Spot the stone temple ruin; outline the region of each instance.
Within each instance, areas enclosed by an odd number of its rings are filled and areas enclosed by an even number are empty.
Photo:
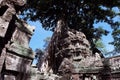
[[[29,42],[35,28],[31,26],[26,23],[26,22],[22,20],[17,17],[17,13],[18,13],[25,3],[25,1],[23,0],[0,0],[0,80],[120,80],[120,56],[113,57],[109,58],[104,58],[100,56],[101,53],[96,52],[94,55],[90,49],[90,44],[85,35],[81,32],[75,31],[77,30],[70,29],[61,21],[59,21],[57,25],[58,25],[54,32],[53,37],[52,35],[51,41],[47,48],[42,62],[38,63],[38,69],[35,67],[31,67],[31,64],[34,58],[34,54],[30,47],[29,46]]]
[[[42,63],[38,63],[42,66],[39,66],[38,64],[40,72],[44,74],[43,75],[44,77],[40,79],[51,80],[119,80],[120,78],[120,74],[119,72],[120,68],[119,64],[120,66],[119,60],[120,62],[120,56],[118,56],[110,58],[106,58],[102,57],[100,52],[96,52],[94,55],[90,49],[90,44],[88,40],[87,40],[85,35],[81,32],[75,31],[77,30],[70,29],[64,25],[65,24],[61,21],[59,21],[57,25],[58,25],[51,39],[51,41],[47,48],[46,55],[45,53],[45,58]],[[52,79],[49,78],[52,76]],[[47,78],[45,77],[48,76]],[[48,75],[49,73],[49,77]]]
[[[33,52],[29,46],[29,42],[34,30],[34,27],[29,26],[25,21],[20,20],[17,16],[17,14],[20,9],[25,4],[24,0],[0,0],[0,80],[30,80],[30,68],[33,58],[34,60],[34,56]]]

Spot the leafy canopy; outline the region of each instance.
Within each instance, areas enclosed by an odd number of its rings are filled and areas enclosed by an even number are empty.
[[[114,30],[112,34],[114,41],[110,43],[113,45],[114,45],[115,49],[114,51],[119,52],[120,52],[120,26],[116,27],[118,28],[114,28]]]
[[[119,24],[113,21],[113,17],[120,14],[115,14],[114,10],[113,12],[112,9],[113,7],[117,7],[120,8],[120,1],[118,0],[84,0],[27,0],[27,4],[24,9],[23,13],[24,15],[24,19],[29,19],[33,21],[35,21],[37,20],[41,22],[44,29],[45,28],[46,30],[50,30],[49,29],[53,31],[56,26],[57,21],[59,20],[63,20],[69,28],[75,29],[79,31],[82,31],[86,36],[88,40],[92,43],[92,40],[93,38],[96,39],[96,40],[102,36],[102,34],[107,35],[108,32],[106,30],[102,30],[97,28],[94,28],[93,24],[96,23],[101,22],[105,22],[109,24],[113,27]]]

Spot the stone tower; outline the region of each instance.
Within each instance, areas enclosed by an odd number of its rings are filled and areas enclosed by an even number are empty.
[[[54,32],[53,36],[52,36],[50,44],[48,46],[47,51],[47,55],[46,59],[47,58],[46,62],[43,63],[44,65],[45,63],[47,68],[43,67],[42,69],[46,69],[47,72],[51,71],[56,74],[56,73],[59,74],[64,74],[70,72],[68,73],[72,72],[71,73],[75,71],[75,67],[72,63],[74,62],[72,61],[78,61],[82,60],[82,59],[92,55],[91,51],[90,50],[90,45],[86,38],[86,36],[81,32],[75,31],[77,30],[69,29],[62,21],[58,21],[57,26],[57,27]]]

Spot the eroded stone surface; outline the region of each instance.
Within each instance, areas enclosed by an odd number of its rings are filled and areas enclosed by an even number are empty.
[[[9,24],[9,22],[7,22],[3,19],[0,18],[0,37],[4,37],[8,28]]]
[[[17,42],[12,42],[8,48],[8,50],[13,52],[17,54],[22,56],[31,58],[32,60],[34,58],[34,54],[31,48],[27,48],[24,46],[23,46]],[[21,42],[21,41],[20,40],[20,42]],[[28,44],[27,43],[27,45],[28,45]]]
[[[3,68],[3,66],[6,56],[6,50],[7,49],[3,48],[0,59],[0,74]]]
[[[25,3],[25,0],[0,0],[0,80],[29,80],[31,68],[31,64],[34,57],[34,54],[32,50],[29,46],[29,42],[32,35],[34,31],[34,27],[33,27],[29,25],[24,21],[19,19],[16,15],[20,10]]]
[[[12,75],[4,75],[4,80],[16,80],[16,77]]]
[[[6,70],[9,70],[21,72],[27,72],[28,70],[29,68],[30,70],[30,67],[32,60],[29,60],[29,59],[18,56],[17,56],[13,54],[8,52],[6,56],[5,64],[6,68]]]

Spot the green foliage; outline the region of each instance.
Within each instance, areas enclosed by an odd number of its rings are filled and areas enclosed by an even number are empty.
[[[51,37],[46,37],[43,41],[45,42],[44,47],[46,48],[51,40]]]
[[[104,45],[101,40],[99,40],[95,43],[96,47],[100,48],[104,48]]]
[[[97,40],[95,43],[95,47],[97,48],[101,51],[103,52],[101,53],[107,53],[107,52],[106,48],[101,39]]]
[[[109,33],[109,32],[105,30],[101,27],[97,27],[99,28],[95,28],[96,32],[95,34],[94,32],[95,37],[94,38],[96,41],[100,39],[100,38],[103,34],[106,35]]]
[[[44,54],[44,52],[40,49],[36,49],[35,52],[36,53],[35,57],[36,59],[40,59]]]
[[[114,12],[116,16],[115,18],[119,18],[117,19],[113,19],[114,23],[112,24],[113,26],[112,27],[113,31],[112,34],[114,41],[110,43],[113,45],[114,45],[115,49],[114,51],[119,52],[120,52],[120,8],[116,8],[119,10],[114,11]]]
[[[29,19],[33,21],[39,20],[42,24],[43,28],[47,29],[45,30],[50,30],[54,31],[54,29],[56,26],[57,21],[60,20],[64,21],[66,24],[66,26],[71,27],[69,28],[75,29],[79,31],[82,31],[86,36],[89,41],[93,44],[92,38],[93,40],[93,38],[97,40],[104,34],[106,35],[108,33],[105,29],[104,31],[100,29],[94,28],[93,24],[96,23],[101,22],[105,22],[109,24],[113,27],[117,25],[119,25],[118,24],[114,22],[113,18],[120,14],[115,14],[115,13],[112,9],[113,7],[117,7],[120,8],[120,1],[118,0],[84,0],[31,0],[27,0],[27,4],[24,9],[23,13],[24,15],[24,19]]]
[[[114,30],[112,34],[112,35],[114,39],[114,41],[110,43],[113,45],[114,45],[115,49],[115,51],[120,52],[120,26],[119,26],[115,28],[114,29]]]
[[[38,68],[39,64],[41,64],[41,62],[44,57],[44,51],[38,48],[35,50],[35,58],[37,61],[36,65],[37,65]]]

